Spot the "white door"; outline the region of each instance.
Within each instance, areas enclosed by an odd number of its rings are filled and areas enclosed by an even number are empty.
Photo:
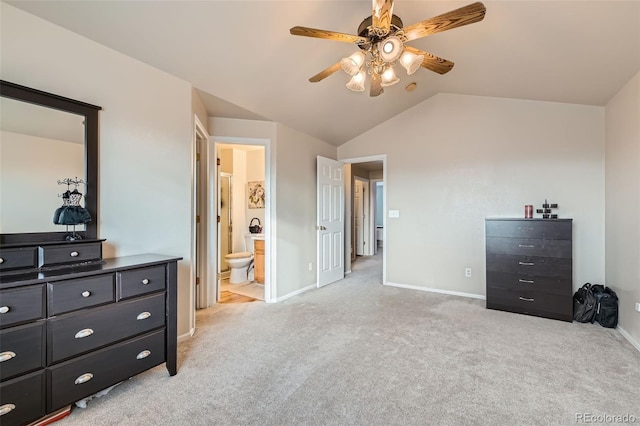
[[[342,163],[318,155],[317,160],[317,258],[317,286],[321,287],[344,278],[344,179]]]

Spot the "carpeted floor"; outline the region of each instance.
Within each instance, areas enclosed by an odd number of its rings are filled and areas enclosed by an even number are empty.
[[[86,409],[75,408],[69,417],[57,423],[61,426],[88,425],[512,425],[534,425],[600,423],[616,418],[595,416],[632,416],[640,424],[640,353],[616,331],[589,324],[569,323],[484,309],[484,301],[382,286],[379,257],[357,261],[347,279],[276,304],[254,303],[218,305],[198,312],[196,335],[179,345],[179,373],[171,378],[161,365],[114,388],[108,395],[91,400]]]

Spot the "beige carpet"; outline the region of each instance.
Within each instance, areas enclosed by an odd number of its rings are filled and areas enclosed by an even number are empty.
[[[197,313],[196,335],[179,345],[179,373],[171,378],[164,367],[157,367],[122,384],[105,396],[89,401],[87,409],[75,409],[59,426],[92,425],[536,425],[569,425],[580,423],[579,419],[604,420],[631,414],[640,424],[640,353],[616,331],[591,324],[569,323],[484,309],[484,301],[382,286],[378,259],[355,262],[354,272],[343,281],[277,303],[222,304]]]

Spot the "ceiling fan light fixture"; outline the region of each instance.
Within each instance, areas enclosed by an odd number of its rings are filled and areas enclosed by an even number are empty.
[[[349,81],[346,86],[349,90],[356,92],[361,92],[365,90],[364,81],[365,83],[365,71],[361,70],[355,74]]]
[[[391,62],[395,61],[399,58],[403,51],[403,44],[400,38],[396,36],[391,36],[379,42],[378,49],[380,56],[384,62]]]
[[[390,86],[395,84],[399,82],[400,81],[398,77],[396,75],[392,67],[388,66],[384,71],[381,76],[381,86],[384,87]]]
[[[365,58],[365,54],[362,52],[356,52],[348,57],[341,59],[340,64],[342,69],[349,75],[354,76],[359,72],[364,62]]]
[[[401,55],[399,63],[406,69],[408,75],[410,75],[417,71],[420,67],[425,58],[424,55],[417,55],[408,51],[406,51]]]

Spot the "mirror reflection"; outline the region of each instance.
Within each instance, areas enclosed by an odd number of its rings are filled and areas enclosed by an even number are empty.
[[[85,179],[85,139],[84,116],[3,97],[0,97],[0,233],[47,232],[57,232],[66,231],[65,226],[53,224],[54,213],[63,203],[62,195],[67,189],[67,185],[59,185],[57,181],[68,178]],[[77,231],[86,229],[84,225],[76,226]],[[79,187],[81,193],[85,188]]]

